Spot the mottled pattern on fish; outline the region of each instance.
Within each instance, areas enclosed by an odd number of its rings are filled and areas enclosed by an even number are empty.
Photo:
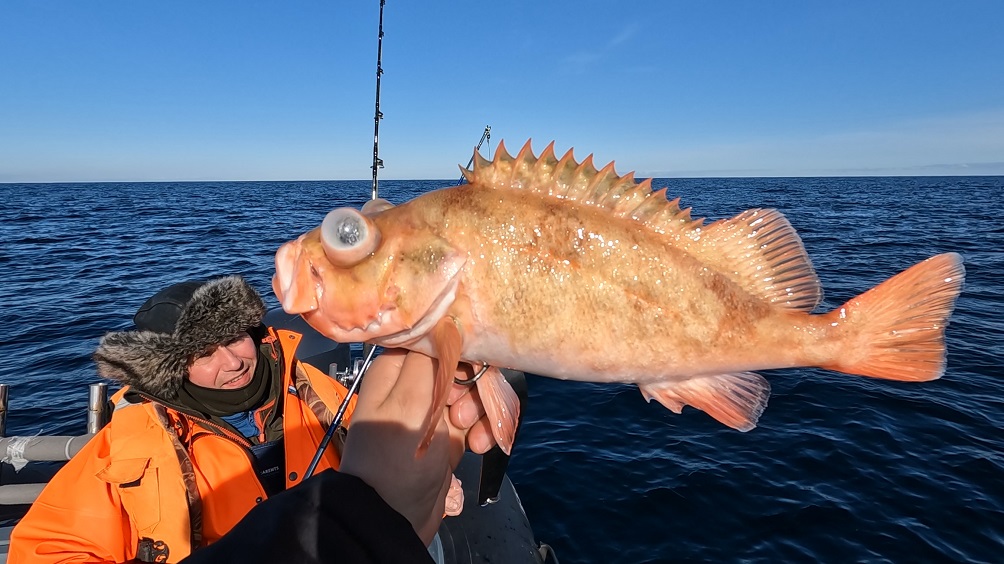
[[[753,209],[707,225],[650,185],[615,173],[612,163],[597,171],[590,158],[578,164],[570,152],[557,159],[550,145],[536,158],[527,144],[514,158],[500,145],[492,162],[477,157],[474,170],[464,172],[470,184],[427,193],[399,206],[363,211],[377,242],[346,259],[319,228],[284,246],[277,255],[276,292],[287,311],[299,313],[328,337],[406,347],[440,357],[444,351],[432,328],[447,320],[456,326],[460,358],[553,377],[599,382],[640,383],[643,394],[678,412],[685,403],[698,407],[735,428],[751,429],[765,404],[770,386],[752,370],[810,365],[881,378],[922,381],[939,377],[944,372],[944,329],[965,275],[960,256],[951,253],[933,257],[828,314],[811,314],[823,293],[799,237],[778,210]]]

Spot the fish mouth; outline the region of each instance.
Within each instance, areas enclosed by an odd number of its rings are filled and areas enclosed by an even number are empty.
[[[273,289],[284,311],[290,314],[299,314],[313,327],[330,338],[340,342],[362,342],[373,341],[380,345],[397,346],[422,338],[448,310],[453,303],[459,286],[462,261],[452,266],[442,288],[415,323],[406,323],[391,299],[381,305],[370,303],[377,312],[371,315],[358,315],[348,324],[343,324],[346,320],[330,315],[321,304],[320,298],[325,290],[322,280],[301,247],[302,236],[298,240],[285,243],[277,251],[275,257],[275,274],[272,281]]]
[[[339,342],[368,342],[387,347],[399,347],[423,338],[446,313],[455,300],[460,278],[455,275],[418,321],[409,326],[401,322],[400,316],[394,314],[397,308],[392,306],[384,308],[362,325],[343,327],[324,314],[323,309],[316,309],[300,314],[307,322],[329,337]]]

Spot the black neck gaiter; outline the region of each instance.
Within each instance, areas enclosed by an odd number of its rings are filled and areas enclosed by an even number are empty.
[[[219,389],[202,387],[192,383],[186,377],[179,392],[178,402],[184,406],[212,416],[221,417],[250,410],[262,404],[269,393],[274,375],[279,370],[275,370],[274,361],[263,354],[258,346],[256,367],[251,381],[244,388],[234,389]]]

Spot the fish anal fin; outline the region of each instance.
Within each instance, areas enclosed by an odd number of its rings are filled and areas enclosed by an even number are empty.
[[[661,384],[643,384],[638,386],[646,401],[650,402],[654,399],[671,411],[677,414],[681,414],[686,404],[684,400],[673,391],[674,386],[671,386],[660,383]]]
[[[486,411],[486,415],[491,425],[493,435],[498,445],[506,454],[510,454],[515,435],[519,414],[519,399],[512,387],[498,368],[490,367],[476,382],[478,393]]]
[[[751,294],[759,296],[773,306],[810,313],[822,299],[822,288],[799,236],[783,214],[774,209],[750,209],[732,218],[715,222],[701,229],[686,247],[687,252],[714,268]]]
[[[451,317],[444,317],[438,321],[432,332],[438,365],[433,392],[433,401],[423,427],[425,431],[417,453],[418,457],[423,455],[432,441],[439,419],[442,415],[460,358],[462,347],[462,335],[456,321]]]
[[[639,384],[640,391],[647,400],[655,399],[672,411],[681,413],[683,405],[689,405],[705,412],[723,424],[744,432],[753,429],[766,406],[770,393],[770,385],[762,376],[751,372],[694,377],[688,380]]]

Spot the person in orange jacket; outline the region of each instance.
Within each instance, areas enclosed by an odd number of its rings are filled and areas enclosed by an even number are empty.
[[[163,289],[144,303],[134,317],[136,330],[107,333],[94,355],[99,374],[125,385],[113,398],[117,405],[110,422],[56,474],[11,533],[8,562],[176,562],[223,537],[259,503],[299,484],[347,390],[332,378],[294,357],[300,334],[263,326],[265,307],[260,295],[238,275],[207,281],[182,282]],[[481,405],[471,393],[457,399],[444,417],[464,432],[473,451],[484,452],[493,444]],[[346,429],[340,428],[317,466],[316,473],[339,468]],[[350,423],[357,400],[352,398],[342,424]],[[466,425],[457,424],[461,412],[466,413]],[[399,514],[409,509],[390,503]]]
[[[362,382],[352,427],[345,443],[341,468],[337,472],[330,469],[258,505],[220,540],[191,554],[180,564],[215,564],[221,562],[239,562],[243,564],[270,564],[278,562],[401,563],[433,562],[428,546],[441,524],[452,475],[463,453],[465,440],[488,430],[459,424],[464,421],[471,425],[478,421],[476,412],[452,413],[457,409],[475,409],[475,402],[452,403],[450,417],[441,418],[424,454],[416,457],[416,451],[427,437],[422,430],[434,392],[434,379],[429,377],[436,361],[421,354],[391,349],[378,357]]]

